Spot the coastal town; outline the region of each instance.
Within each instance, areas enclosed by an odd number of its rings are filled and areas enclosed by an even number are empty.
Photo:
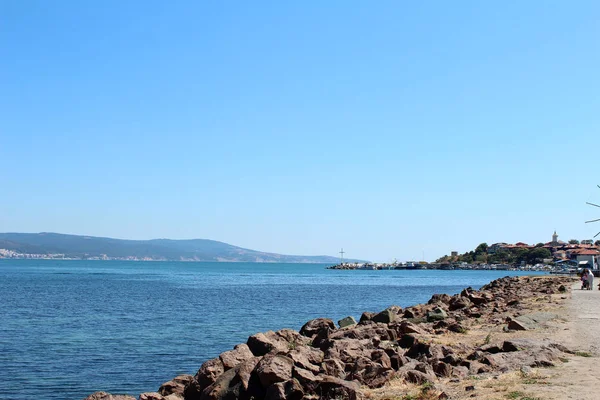
[[[558,235],[555,231],[550,242],[532,245],[522,242],[511,244],[502,242],[489,245],[482,243],[474,250],[461,255],[454,251],[434,262],[418,261],[413,261],[385,263],[350,263],[342,261],[338,264],[328,268],[332,269],[359,270],[371,270],[394,269],[404,270],[423,269],[431,269],[452,270],[456,269],[473,270],[505,270],[544,271],[554,273],[574,273],[585,268],[597,271],[600,252],[600,241],[571,239],[567,242],[558,239]]]
[[[50,260],[102,260],[106,261],[110,260],[131,261],[166,261],[166,259],[157,259],[149,257],[137,257],[133,256],[125,257],[110,257],[104,254],[99,256],[90,256],[80,257],[70,256],[63,253],[25,253],[7,249],[0,249],[0,259],[27,259]]]

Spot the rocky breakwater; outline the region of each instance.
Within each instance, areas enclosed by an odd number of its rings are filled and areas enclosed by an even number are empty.
[[[161,386],[158,391],[140,394],[139,400],[208,400],[243,399],[294,400],[305,399],[362,399],[365,390],[382,387],[392,380],[401,380],[415,384],[432,383],[442,379],[462,380],[470,376],[486,374],[498,374],[525,367],[546,367],[554,365],[568,350],[559,344],[546,340],[518,339],[512,338],[496,343],[475,344],[461,338],[475,324],[486,323],[505,331],[535,329],[535,324],[552,318],[542,313],[524,315],[522,303],[532,298],[541,298],[568,290],[568,277],[507,277],[494,281],[478,290],[468,288],[453,297],[445,294],[434,295],[428,303],[405,308],[392,306],[378,313],[365,312],[357,323],[352,316],[339,321],[337,327],[331,319],[320,318],[309,321],[298,331],[287,329],[257,333],[241,344],[204,363],[194,376],[188,375],[179,376]],[[99,392],[90,396],[85,400],[131,400],[136,398]],[[452,345],[435,338],[455,337]],[[440,398],[446,398],[445,393],[440,393]]]

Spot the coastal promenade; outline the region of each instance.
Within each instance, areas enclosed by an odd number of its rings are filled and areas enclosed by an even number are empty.
[[[566,323],[562,332],[558,332],[553,339],[562,341],[567,347],[576,351],[576,355],[567,362],[547,370],[540,370],[540,383],[528,389],[540,399],[566,399],[595,400],[600,398],[600,370],[599,366],[600,348],[600,292],[597,286],[592,291],[580,290],[580,282],[576,281],[572,286],[571,295],[565,303],[561,313]]]

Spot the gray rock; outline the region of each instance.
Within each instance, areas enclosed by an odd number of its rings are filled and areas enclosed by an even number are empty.
[[[130,396],[126,395],[114,395],[106,392],[100,391],[92,394],[85,398],[84,400],[136,400],[135,397]]]
[[[384,310],[377,314],[372,318],[372,321],[376,322],[385,323],[387,324],[394,321],[395,320],[397,315],[394,309],[388,308],[388,309]]]
[[[448,315],[442,308],[438,307],[437,307],[427,313],[427,320],[431,322],[432,321],[437,321],[445,319],[449,316]]]
[[[342,328],[350,326],[357,325],[357,323],[353,316],[349,316],[347,317],[342,319],[338,321],[338,324],[340,328]]]

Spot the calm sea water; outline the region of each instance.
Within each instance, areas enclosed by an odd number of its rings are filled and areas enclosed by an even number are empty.
[[[363,311],[379,311],[391,305],[406,306],[425,302],[435,293],[455,294],[467,286],[477,288],[499,277],[520,274],[515,272],[418,270],[414,271],[349,271],[327,270],[324,265],[296,264],[204,263],[93,261],[0,260],[0,383],[0,400],[53,399],[76,400],[98,390],[135,395],[147,391],[155,391],[164,382],[181,373],[194,374],[203,362],[243,342],[253,333],[284,328],[299,329],[307,320],[326,316],[336,321],[349,315],[358,318]]]

